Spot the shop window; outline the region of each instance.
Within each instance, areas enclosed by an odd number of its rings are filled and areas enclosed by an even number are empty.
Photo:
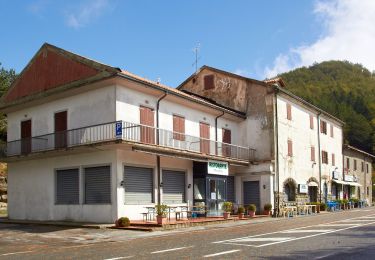
[[[111,203],[111,185],[110,170],[110,166],[101,166],[97,167],[90,167],[84,168],[84,173],[85,195],[85,204],[107,204]]]
[[[79,204],[79,170],[77,167],[76,169],[72,169],[56,170],[56,204],[60,204],[64,205],[71,204]]]

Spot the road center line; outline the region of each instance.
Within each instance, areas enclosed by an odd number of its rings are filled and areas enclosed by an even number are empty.
[[[23,251],[21,252],[16,252],[1,254],[0,256],[5,256],[19,254],[23,254],[32,252],[34,251]]]
[[[203,256],[204,258],[213,257],[221,255],[233,253],[241,251],[238,249],[239,250],[235,250],[225,251],[213,254]]]
[[[188,246],[190,247],[184,247],[174,248],[163,250],[151,252],[151,254],[155,254],[167,252],[180,250],[194,247],[192,246]]]
[[[118,257],[105,259],[103,260],[112,260],[127,259],[135,257],[133,256],[126,256],[122,257]]]

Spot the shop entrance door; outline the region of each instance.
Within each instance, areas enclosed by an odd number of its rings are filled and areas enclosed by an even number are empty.
[[[207,202],[208,210],[207,215],[210,216],[221,216],[223,212],[222,207],[223,204],[226,199],[226,179],[218,178],[208,178],[207,181],[208,198]]]

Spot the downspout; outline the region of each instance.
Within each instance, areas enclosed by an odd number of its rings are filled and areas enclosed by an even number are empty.
[[[222,117],[225,113],[226,112],[222,111],[222,114],[215,117],[215,155],[218,155],[218,147],[217,143],[218,139],[218,126],[217,128],[218,122],[218,118]]]
[[[322,198],[321,179],[321,174],[322,168],[321,170],[322,165],[321,158],[321,153],[320,136],[320,117],[321,113],[320,111],[317,115],[317,128],[318,146],[318,152],[319,174],[319,201],[321,204]],[[331,187],[332,189],[332,184]],[[332,190],[331,191],[332,193]]]
[[[277,196],[275,196],[277,199],[277,210],[274,211],[274,213],[275,217],[279,216],[280,210],[280,187],[279,183],[280,179],[279,172],[279,152],[278,145],[279,147],[278,138],[278,112],[277,93],[277,88],[275,91],[275,109],[274,107],[275,113],[275,127],[274,125],[275,131],[275,145],[276,143],[275,150],[275,159],[277,186]]]
[[[158,183],[157,190],[157,204],[160,205],[161,203],[161,188],[162,184],[160,162],[160,155],[156,155],[157,173],[157,179]],[[166,97],[168,93],[166,92],[164,92],[163,96],[162,96],[157,100],[156,109],[156,144],[158,147],[159,143],[159,109],[160,101]]]

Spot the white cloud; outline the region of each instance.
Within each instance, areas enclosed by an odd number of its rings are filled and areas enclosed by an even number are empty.
[[[83,5],[78,6],[71,12],[66,15],[66,21],[67,25],[73,28],[78,29],[84,27],[90,23],[90,22],[103,14],[103,12],[107,10],[109,6],[109,1],[107,0],[94,0],[90,1],[86,1]]]
[[[287,53],[281,54],[276,57],[272,66],[265,69],[264,74],[265,77],[272,77],[280,73],[302,66],[307,66],[311,65],[315,62],[321,62],[327,60],[347,60],[356,63],[360,63],[370,70],[375,70],[375,0],[333,0],[329,1],[316,1],[314,12],[323,24],[324,31],[319,39],[311,44],[298,46],[290,49]]]

